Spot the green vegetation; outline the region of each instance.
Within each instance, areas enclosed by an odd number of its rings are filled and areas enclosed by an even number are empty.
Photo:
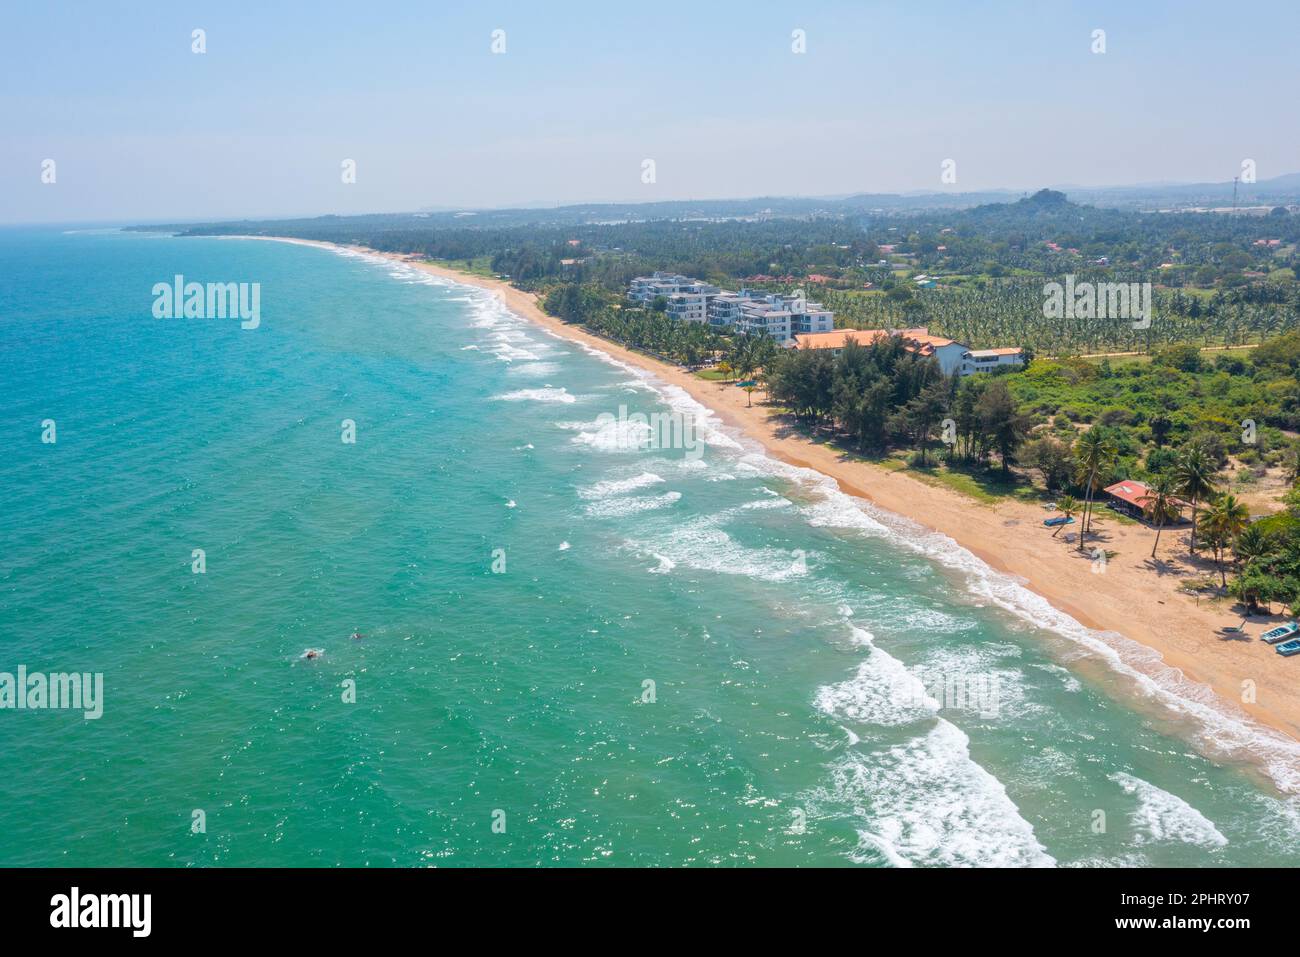
[[[1253,467],[1279,466],[1292,443],[1283,432],[1300,429],[1300,333],[1287,333],[1245,354],[1222,352],[1205,354],[1190,346],[1175,346],[1159,351],[1146,363],[1095,362],[1081,359],[1035,360],[1026,370],[1004,377],[1012,394],[1039,427],[1037,435],[1071,442],[1080,428],[1107,430],[1118,444],[1114,472],[1143,479],[1168,467],[1171,447],[1193,442],[1206,446],[1216,468],[1222,467],[1231,453]],[[1059,487],[1059,482],[1047,481],[1048,488]]]
[[[1019,412],[1002,377],[979,376],[962,380],[943,377],[935,360],[911,353],[899,337],[884,337],[866,346],[851,341],[835,356],[828,350],[787,350],[776,355],[764,371],[770,398],[787,407],[803,424],[839,430],[856,448],[878,453],[892,447],[912,448],[917,466],[927,468],[936,436],[944,443],[948,461],[983,467],[995,455],[1005,477],[1026,434],[1027,422]]]
[[[428,260],[437,265],[486,278],[492,278],[496,275],[492,268],[492,257],[484,255],[461,260],[441,259],[434,259]]]
[[[1228,593],[1242,601],[1253,611],[1260,602],[1281,602],[1295,610],[1300,603],[1300,492],[1293,488],[1286,498],[1288,508],[1282,512],[1256,521],[1239,530],[1230,547],[1241,570],[1227,586]]]

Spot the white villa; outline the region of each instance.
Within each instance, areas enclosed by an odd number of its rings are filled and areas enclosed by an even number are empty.
[[[1011,366],[1018,367],[1024,364],[1024,349],[1009,347],[983,350],[970,350],[964,358],[962,375],[982,372],[986,372],[1002,366]]]
[[[808,301],[801,296],[765,293],[743,289],[739,292],[730,292],[689,277],[656,271],[652,276],[632,279],[627,296],[633,303],[648,304],[661,295],[667,302],[666,315],[686,321],[706,322],[716,327],[733,329],[744,334],[766,333],[783,346],[793,346],[796,336],[828,332],[834,328],[834,315],[819,303]]]

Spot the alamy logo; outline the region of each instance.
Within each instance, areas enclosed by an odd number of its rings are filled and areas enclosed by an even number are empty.
[[[103,713],[103,673],[54,673],[28,672],[25,665],[18,665],[17,675],[0,671],[0,709],[31,710],[83,710],[85,720],[99,719]]]
[[[148,937],[151,932],[151,894],[81,894],[78,887],[74,886],[69,894],[56,894],[51,899],[50,925],[54,928],[130,928],[136,938]]]
[[[902,705],[911,708],[938,709],[973,712],[984,718],[997,718],[1000,710],[1000,687],[998,674],[973,674],[962,672],[945,672],[932,669],[917,668],[914,673],[918,682],[908,681],[896,684],[894,699]]]
[[[1064,283],[1050,282],[1043,286],[1044,303],[1043,314],[1046,318],[1121,319],[1130,321],[1133,330],[1150,328],[1152,310],[1151,306],[1152,298],[1151,283],[1077,282],[1074,274],[1067,274]]]
[[[950,446],[955,445],[957,438],[957,426],[955,420],[951,418],[944,418],[941,422],[941,441],[945,444]]]
[[[172,283],[159,282],[152,287],[153,303],[153,317],[161,319],[184,318],[191,319],[238,318],[242,329],[256,329],[260,324],[260,283],[210,283],[186,282],[183,275],[176,274]]]
[[[704,441],[698,436],[693,418],[678,412],[629,413],[626,404],[621,404],[617,416],[607,412],[600,414],[595,421],[597,426],[602,432],[613,428],[618,450],[646,450],[685,449],[688,458],[699,458],[703,455]]]

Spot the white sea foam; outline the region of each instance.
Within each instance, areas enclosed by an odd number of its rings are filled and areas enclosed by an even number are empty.
[[[512,375],[546,376],[555,374],[559,369],[557,363],[537,361],[535,362],[526,362],[516,365],[512,365],[508,372]]]
[[[630,547],[656,557],[666,557],[677,566],[729,575],[737,575],[770,582],[782,582],[806,576],[808,572],[806,556],[782,549],[745,547],[734,540],[719,525],[727,513],[692,517],[668,527],[654,526],[645,539],[627,542]]]
[[[919,597],[915,599],[895,599],[888,608],[881,610],[879,622],[882,627],[886,625],[900,631],[933,635],[944,635],[957,634],[978,628],[978,624],[972,619],[959,616],[925,604],[925,598]]]
[[[1181,798],[1131,774],[1119,772],[1108,776],[1128,794],[1136,797],[1138,804],[1131,817],[1136,843],[1180,842],[1206,848],[1227,846],[1228,840],[1212,822]]]
[[[1068,669],[1052,663],[1032,663],[1030,666],[1057,676],[1060,678],[1063,687],[1067,692],[1077,693],[1082,691],[1082,683],[1070,673]]]
[[[489,328],[486,340],[489,351],[499,359],[507,363],[535,364],[553,350],[538,342],[521,330],[497,323]]]
[[[540,359],[539,353],[531,350],[519,348],[507,343],[500,343],[491,349],[492,354],[505,363],[524,362],[533,363]]]
[[[833,717],[876,726],[899,726],[932,717],[940,707],[939,702],[927,694],[924,684],[914,676],[902,662],[875,646],[867,632],[853,627],[856,642],[870,649],[867,658],[859,664],[855,676],[845,681],[821,687],[813,700],[818,709]]]
[[[499,325],[510,322],[517,323],[522,321],[510,312],[502,301],[474,287],[466,287],[475,289],[475,293],[471,295],[472,302],[470,326],[474,328],[490,329]]]
[[[969,757],[969,739],[958,727],[937,716],[940,705],[913,671],[875,645],[869,632],[850,623],[852,608],[839,607],[855,643],[869,650],[852,679],[822,687],[815,697],[816,707],[836,719],[879,728],[901,727],[920,722],[933,722],[933,726],[908,742],[868,754],[849,752],[832,767],[830,784],[814,793],[812,803],[830,802],[837,812],[849,808],[868,819],[858,830],[860,845],[850,857],[859,862],[881,859],[896,866],[927,865],[952,866],[1045,866],[1054,863],[1008,796],[1002,784]]]
[[[1270,849],[1294,856],[1297,845],[1297,837],[1300,833],[1300,798],[1290,797],[1281,798],[1253,791],[1246,799],[1252,806],[1247,809],[1251,823],[1251,829]]]
[[[1016,646],[982,642],[976,645],[938,645],[928,650],[923,661],[916,666],[914,673],[930,692],[940,698],[944,707],[965,710],[982,717],[1043,723],[1053,716],[1051,709],[1030,699],[1024,672],[1014,662],[1008,668],[1007,658],[1020,658],[1020,650]]]
[[[1080,773],[1080,766],[1077,754],[1073,749],[1068,751],[1058,747],[1049,746],[1025,754],[1019,765],[1017,779],[1020,786],[1045,790],[1059,790],[1071,779],[1079,781],[1085,780],[1085,776]]]
[[[1066,867],[1081,868],[1132,869],[1150,867],[1152,862],[1145,855],[1139,852],[1133,852],[1124,854],[1109,856],[1103,855],[1081,859],[1062,865]]]
[[[820,810],[850,810],[863,819],[858,829],[860,844],[853,858],[862,862],[881,857],[888,862],[950,867],[1051,866],[1055,864],[1000,782],[970,758],[968,737],[954,725],[939,718],[933,728],[909,741],[866,754],[850,749],[832,766],[830,784],[808,795],[808,804]]]
[[[891,866],[896,868],[905,869],[914,867],[913,863],[882,839],[867,831],[858,831],[859,847],[849,855],[850,859],[856,863],[873,863],[878,859],[882,859]]]
[[[586,507],[586,514],[591,517],[604,518],[615,518],[668,507],[681,499],[681,492],[670,491],[659,496],[621,497],[606,499],[592,503]]]
[[[774,498],[762,499],[749,502],[742,504],[739,508],[746,511],[790,508],[794,504],[786,498]]]
[[[683,415],[690,423],[695,435],[707,445],[738,452],[743,449],[742,443],[725,429],[713,410],[699,402],[683,389],[660,380],[651,373],[616,358],[585,343],[579,343],[580,347],[590,355],[627,372],[633,377],[626,385],[634,383],[653,391],[673,411]]]
[[[616,417],[605,420],[579,424],[579,433],[570,441],[596,451],[615,453],[629,453],[638,451],[648,446],[652,436],[652,430],[648,424],[633,420],[621,420]]]
[[[569,404],[575,402],[577,397],[568,393],[565,388],[545,387],[547,388],[523,389],[493,397],[500,401],[531,401]]]
[[[619,480],[612,479],[599,482],[589,486],[579,488],[578,493],[583,499],[603,499],[616,495],[621,495],[657,484],[663,483],[664,479],[659,475],[649,472],[643,472],[635,476]]]

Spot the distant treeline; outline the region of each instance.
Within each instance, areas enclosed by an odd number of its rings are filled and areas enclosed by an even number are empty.
[[[1025,272],[1050,277],[1084,265],[1140,273],[1158,281],[1196,281],[1198,271],[1208,267],[1203,279],[1237,278],[1252,265],[1264,270],[1292,264],[1300,237],[1300,219],[1279,208],[1278,216],[1231,216],[1205,213],[1151,214],[1075,205],[1059,193],[1043,191],[1027,199],[972,208],[886,216],[864,212],[748,220],[703,221],[668,219],[622,222],[553,223],[539,210],[536,222],[495,225],[491,212],[460,218],[403,214],[260,222],[242,222],[176,227],[186,235],[246,233],[295,236],[452,260],[489,258],[521,283],[545,279],[601,283],[615,288],[636,274],[660,268],[727,283],[757,275],[804,277],[811,273],[842,279],[846,273],[878,271],[882,246],[892,247],[891,255],[910,257],[918,268],[997,278]],[[1257,240],[1279,239],[1279,246],[1256,245]],[[1156,274],[1166,262],[1174,271]]]
[[[1043,354],[1149,350],[1171,342],[1229,345],[1256,341],[1300,326],[1300,294],[1295,277],[1300,218],[1280,207],[1269,217],[1198,213],[1156,214],[1075,205],[1059,193],[1043,191],[1025,199],[958,210],[928,210],[888,216],[831,203],[836,212],[718,221],[680,219],[564,222],[552,211],[537,211],[535,222],[517,222],[522,213],[414,214],[215,224],[180,228],[185,235],[242,234],[280,235],[357,245],[489,269],[523,288],[544,293],[561,284],[595,286],[618,298],[632,277],[659,269],[694,276],[728,287],[803,288],[837,313],[838,324],[874,328],[923,325],[973,346],[1023,345]],[[1068,275],[1087,281],[1151,283],[1154,288],[1152,323],[1143,329],[1126,320],[1054,320],[1043,317],[1043,285]],[[930,275],[937,288],[918,288],[915,276]]]

